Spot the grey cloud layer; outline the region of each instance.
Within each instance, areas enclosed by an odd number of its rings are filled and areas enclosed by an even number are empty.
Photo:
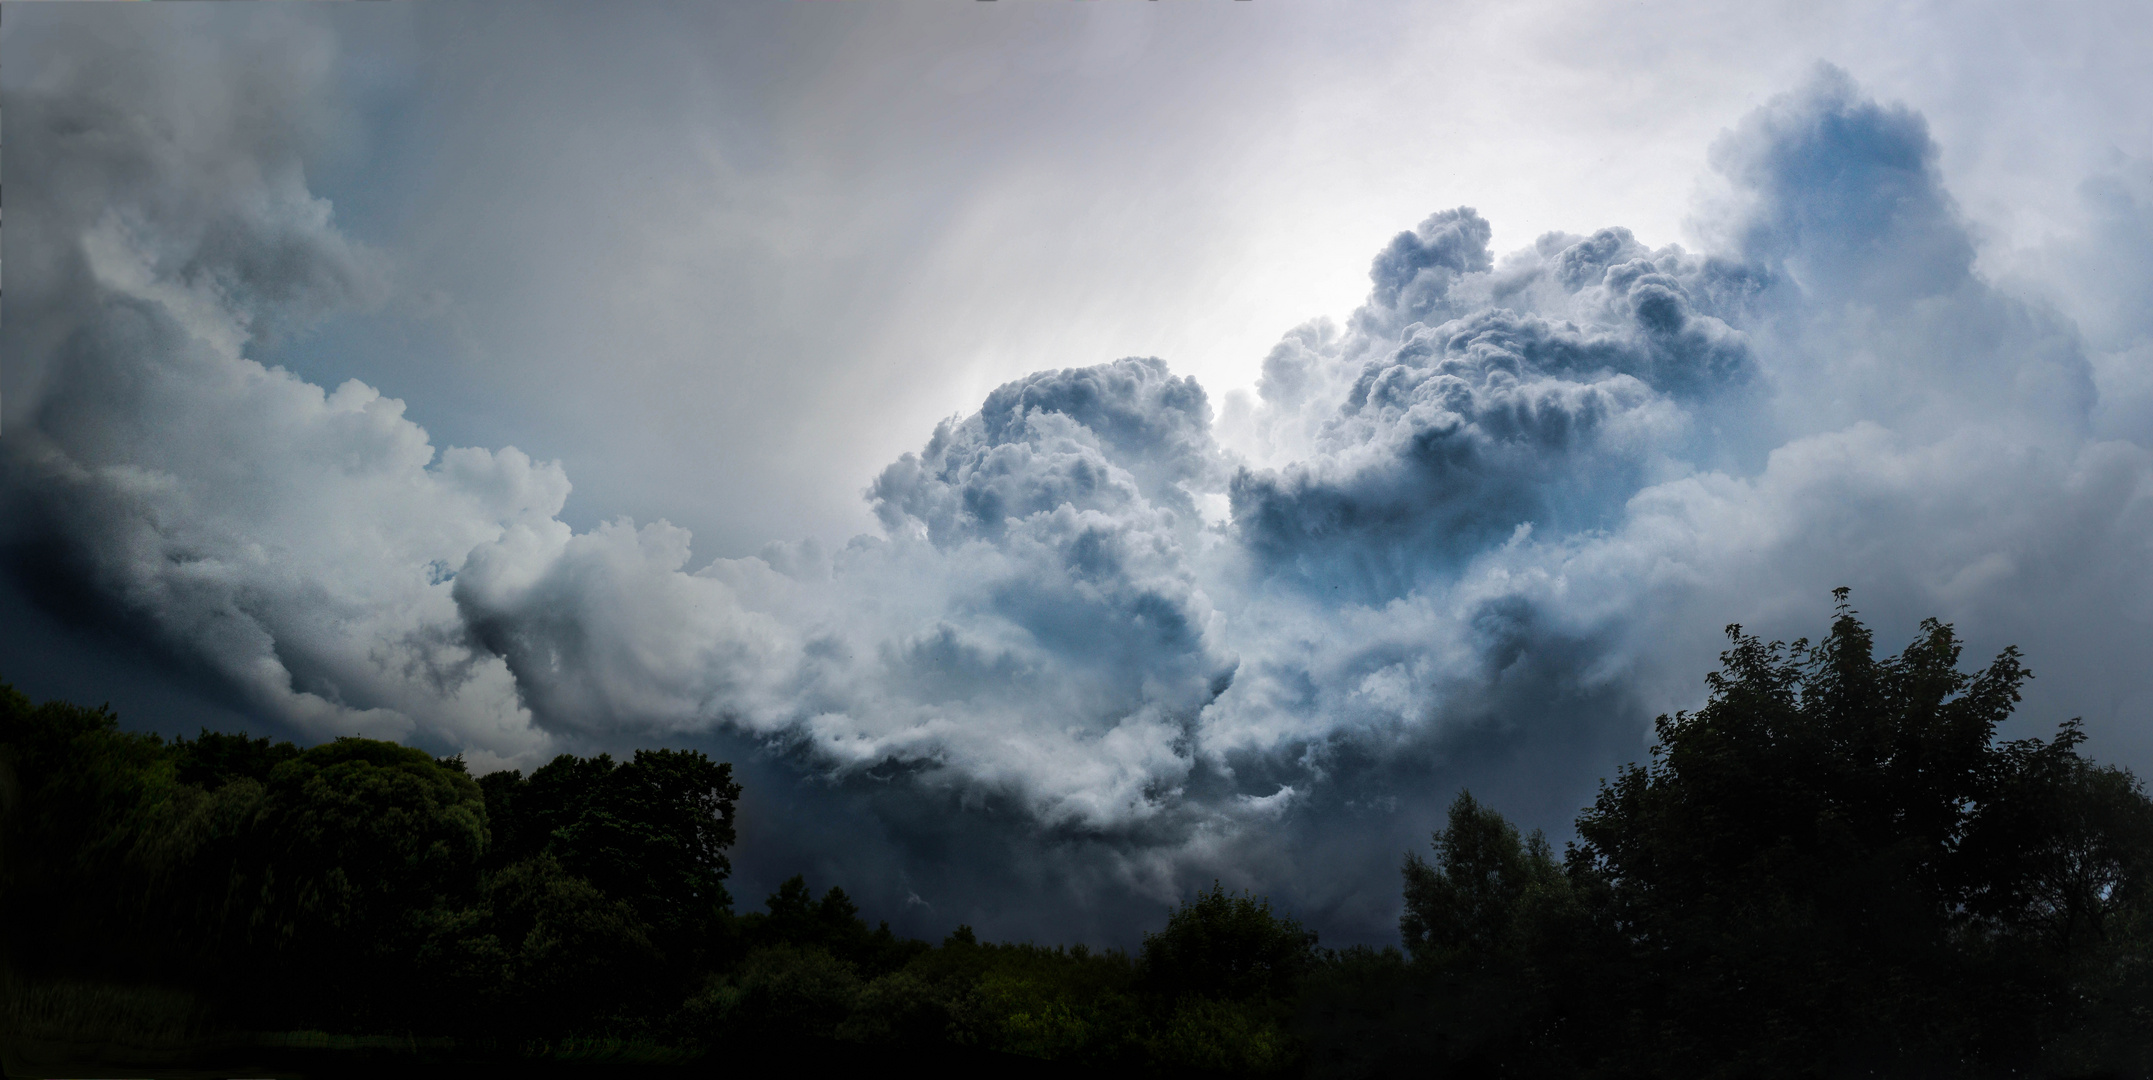
[[[1370,890],[1447,783],[1495,779],[1552,807],[1573,805],[1602,764],[1633,754],[1650,709],[1677,706],[1719,623],[1793,618],[1845,583],[1887,624],[1935,612],[2042,647],[2129,650],[2153,607],[2153,455],[2093,421],[2110,388],[2144,386],[2140,361],[2091,362],[2071,319],[1983,280],[1920,117],[1867,100],[1833,68],[1742,122],[1712,157],[1740,197],[1713,218],[1716,252],[1649,247],[1621,228],[1551,236],[1497,259],[1488,223],[1465,207],[1435,214],[1376,254],[1368,301],[1341,326],[1320,320],[1293,330],[1265,360],[1249,455],[1220,448],[1205,390],[1151,357],[1035,374],[1002,387],[875,476],[866,493],[882,531],[831,551],[806,542],[697,566],[685,529],[621,520],[579,533],[560,520],[568,478],[513,449],[436,448],[398,403],[355,381],[329,391],[248,358],[260,333],[377,295],[388,264],[340,235],[328,205],[306,193],[298,146],[335,122],[300,70],[290,92],[184,109],[156,80],[110,85],[88,64],[47,68],[9,91],[18,199],[7,351],[40,375],[10,399],[4,499],[16,573],[57,565],[138,631],[224,682],[253,709],[320,737],[359,729],[466,748],[483,766],[577,748],[718,731],[772,745],[821,775],[972,809],[904,818],[912,835],[993,812],[1004,840],[1068,855],[1057,873],[1157,890],[1216,867],[1276,868],[1306,902],[1367,926],[1389,917]],[[2144,677],[2117,671],[2087,694],[2114,702],[2097,731],[2151,705]],[[199,113],[246,117],[204,138],[180,122]]]

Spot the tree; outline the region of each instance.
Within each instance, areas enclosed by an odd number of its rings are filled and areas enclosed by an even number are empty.
[[[632,1005],[650,1006],[658,996],[651,975],[664,964],[650,927],[629,904],[609,896],[566,870],[552,854],[542,853],[489,876],[483,904],[464,912],[430,943],[439,956],[430,958],[432,966],[460,984],[458,990],[479,1002],[490,1023],[512,1031],[555,1036]]]
[[[1464,791],[1450,805],[1446,827],[1432,834],[1433,862],[1409,852],[1403,867],[1404,907],[1399,928],[1427,1011],[1411,1019],[1428,1040],[1426,1052],[1449,1068],[1478,1073],[1502,1068],[1514,1073],[1547,1070],[1549,1050],[1547,1034],[1556,1020],[1555,973],[1578,962],[1574,929],[1580,913],[1569,883],[1540,830],[1523,837],[1514,825]]]
[[[1399,923],[1406,950],[1415,961],[1453,969],[1485,969],[1518,960],[1523,946],[1525,903],[1529,890],[1555,891],[1566,887],[1560,869],[1543,834],[1536,830],[1526,839],[1503,816],[1479,804],[1469,792],[1461,792],[1450,806],[1447,827],[1433,835],[1434,863],[1409,852],[1403,869],[1405,910]]]
[[[740,791],[728,764],[713,762],[700,751],[640,750],[624,765],[605,753],[588,759],[563,754],[525,778],[513,771],[490,774],[477,780],[500,842],[484,862],[491,879],[488,907],[472,914],[453,953],[486,954],[485,935],[500,936],[499,947],[513,952],[535,930],[498,925],[508,915],[499,890],[503,881],[544,880],[553,910],[581,912],[567,924],[605,927],[563,939],[547,969],[635,970],[634,976],[606,976],[614,982],[639,982],[648,994],[662,997],[690,984],[702,968],[726,952],[728,849],[735,839],[734,810]],[[575,954],[579,946],[608,939],[646,941],[648,946],[623,947],[620,964]],[[625,924],[610,909],[616,903],[627,913]]]
[[[475,868],[487,838],[482,796],[473,780],[442,766],[423,751],[380,740],[346,737],[311,748],[276,768],[270,775],[264,825],[270,887],[287,902],[279,914],[294,924],[318,921],[324,930],[355,931],[383,927],[404,911],[427,907],[447,896],[466,893],[475,885]]]
[[[731,903],[723,884],[731,868],[725,851],[736,839],[732,813],[741,789],[732,779],[730,764],[714,763],[700,751],[638,750],[629,764],[597,773],[568,822],[551,832],[566,865],[610,895],[633,904],[655,924],[700,922]]]
[[[167,749],[155,735],[123,732],[110,708],[88,708],[57,700],[35,705],[9,685],[0,682],[0,924],[38,931],[0,935],[0,959],[11,967],[131,973],[184,959],[190,942],[170,942],[168,914],[158,888],[185,854],[185,832],[174,827],[185,809],[174,804],[186,791],[175,780]]]
[[[2153,879],[2153,808],[2138,781],[2126,770],[2096,765],[2076,752],[2086,736],[2074,720],[2050,743],[2028,740],[2006,744],[1994,796],[1971,817],[1960,855],[1972,870],[1965,884],[1968,911],[1993,933],[2037,941],[2067,966],[2090,957],[2122,932],[2132,911],[2145,908]]]
[[[731,902],[722,884],[731,871],[726,851],[736,838],[732,815],[740,790],[727,763],[713,762],[701,751],[639,750],[627,765],[604,753],[588,759],[562,754],[526,779],[515,772],[496,772],[478,779],[498,840],[487,864],[500,868],[550,851],[571,871],[612,896],[635,905],[644,918],[656,924],[700,921]]]
[[[1600,929],[1621,943],[1627,971],[1601,996],[1630,1003],[1607,1060],[1654,1063],[1655,1070],[1686,1075],[1807,1075],[1816,1069],[1993,1068],[2035,1059],[2045,1039],[2078,1023],[2082,1010],[2059,952],[2115,923],[2147,890],[2146,799],[2126,773],[2095,768],[2078,756],[2075,726],[2053,740],[1994,741],[2030,675],[2011,648],[1975,674],[1957,670],[1961,648],[1950,627],[1930,619],[1907,650],[1880,660],[1842,590],[1830,634],[1820,642],[1765,643],[1733,626],[1703,709],[1659,718],[1652,761],[1622,770],[1581,817],[1567,870]]]
[[[740,948],[750,950],[782,945],[806,949],[819,949],[857,968],[865,978],[896,972],[927,947],[925,943],[896,937],[885,920],[871,931],[848,894],[840,887],[833,886],[817,901],[802,874],[782,882],[766,900],[764,911],[747,913],[736,920]]]
[[[478,885],[478,863],[488,838],[480,788],[466,775],[443,766],[423,751],[380,740],[346,737],[308,749],[271,772],[252,850],[256,860],[233,884],[235,893],[259,899],[236,912],[275,970],[309,975],[290,984],[322,993],[319,1009],[366,1014],[410,1000],[398,991],[439,910],[471,901]]]
[[[176,738],[171,745],[178,781],[212,791],[233,780],[244,779],[266,782],[275,766],[299,756],[300,748],[288,741],[272,742],[266,737],[250,738],[246,735],[214,732],[204,728],[196,739]]]
[[[495,822],[501,840],[494,847],[487,862],[496,868],[527,859],[551,848],[557,851],[555,834],[576,822],[590,805],[602,784],[618,766],[610,754],[603,753],[587,759],[563,753],[525,778],[515,771],[493,773],[479,779],[491,819]]]
[[[1144,935],[1139,962],[1145,987],[1172,997],[1190,995],[1223,999],[1290,998],[1295,980],[1314,966],[1317,935],[1304,930],[1296,919],[1273,911],[1268,900],[1226,893],[1216,881],[1211,891],[1201,891],[1171,912],[1163,930]]]

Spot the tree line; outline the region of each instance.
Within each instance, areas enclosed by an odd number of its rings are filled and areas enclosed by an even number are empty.
[[[1819,642],[1766,643],[1734,626],[1702,709],[1659,718],[1651,757],[1605,781],[1563,852],[1462,792],[1426,852],[1404,858],[1399,945],[1328,950],[1289,913],[1215,885],[1178,905],[1136,951],[983,942],[963,926],[935,944],[869,926],[845,891],[788,880],[756,910],[737,911],[726,887],[738,789],[728,765],[691,750],[559,758],[533,771],[470,776],[463,762],[388,742],[348,737],[310,748],[215,731],[173,740],[121,730],[112,712],[0,691],[0,893],[10,1039],[76,1044],[150,1030],[148,1012],[178,1010],[170,1040],[234,1031],[403,1032],[525,1060],[601,1043],[634,1060],[706,1061],[844,1045],[925,1060],[969,1049],[1156,1075],[1676,1077],[2147,1075],[2153,1072],[2153,804],[2130,772],[2091,761],[2075,720],[2047,739],[1998,739],[2030,675],[2015,648],[1967,673],[1952,628],[1931,620],[1899,655],[1881,657],[1843,594],[1830,630]]]

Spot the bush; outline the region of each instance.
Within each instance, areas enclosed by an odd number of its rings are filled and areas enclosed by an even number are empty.
[[[945,1042],[951,1034],[952,1016],[948,1005],[928,982],[908,972],[900,971],[873,979],[862,986],[853,1002],[852,1011],[834,1032],[838,1040],[881,1047],[916,1050]]]
[[[1265,1008],[1262,1003],[1193,997],[1182,1000],[1147,1047],[1154,1062],[1170,1070],[1240,1076],[1252,1076],[1282,1073],[1298,1062],[1297,1049],[1274,1010]]]
[[[755,949],[735,971],[716,979],[683,1008],[690,1028],[714,1045],[781,1046],[796,1043],[833,1041],[859,999],[863,987],[853,967],[819,948],[778,945]]]

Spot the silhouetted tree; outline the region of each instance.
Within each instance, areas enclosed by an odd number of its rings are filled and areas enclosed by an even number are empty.
[[[478,887],[478,863],[487,841],[483,800],[476,783],[419,750],[376,739],[342,738],[309,749],[272,769],[253,845],[257,861],[246,870],[246,892],[259,899],[244,915],[251,938],[270,953],[281,998],[305,998],[298,990],[321,993],[327,1006],[365,1016],[398,1014],[412,958],[428,935],[436,910],[468,902]]]
[[[196,739],[176,738],[171,745],[178,782],[213,791],[232,780],[243,779],[266,782],[275,766],[298,756],[301,750],[288,740],[272,744],[268,738],[216,732],[204,728]]]
[[[1291,917],[1274,912],[1267,899],[1227,894],[1216,881],[1210,891],[1201,891],[1170,913],[1162,931],[1145,935],[1139,960],[1143,983],[1148,989],[1170,996],[1194,995],[1230,999],[1291,996],[1295,980],[1314,965],[1317,936]]]
[[[1581,913],[1569,881],[1540,831],[1524,836],[1502,816],[1462,791],[1450,806],[1446,827],[1432,835],[1433,862],[1409,852],[1403,866],[1404,907],[1399,926],[1425,1013],[1416,1019],[1428,1059],[1453,1070],[1472,1072],[1499,1069],[1522,1075],[1558,1072],[1561,1057],[1551,1041],[1561,981],[1578,958],[1573,951]]]
[[[1610,1060],[1668,1075],[1808,1075],[1819,1069],[1975,1071],[2033,1064],[2054,1034],[2078,1026],[2087,1011],[2069,957],[2082,943],[2099,940],[2146,896],[2148,804],[2133,778],[2083,761],[2075,725],[2055,740],[1994,741],[2030,674],[2010,648],[1977,674],[1957,671],[1960,646],[1950,628],[1931,619],[1901,655],[1880,659],[1841,590],[1832,632],[1819,643],[1766,644],[1734,627],[1702,710],[1659,718],[1652,762],[1623,770],[1581,817],[1568,869],[1599,927],[1622,943],[1625,974],[1599,990],[1627,1014],[1607,1029]]]
[[[1450,807],[1447,826],[1433,835],[1434,863],[1409,852],[1403,869],[1405,909],[1400,924],[1405,949],[1415,961],[1463,971],[1487,970],[1520,962],[1525,943],[1528,894],[1536,890],[1558,892],[1568,888],[1544,835],[1537,830],[1527,838],[1498,814],[1478,803],[1469,792],[1461,792]]]

